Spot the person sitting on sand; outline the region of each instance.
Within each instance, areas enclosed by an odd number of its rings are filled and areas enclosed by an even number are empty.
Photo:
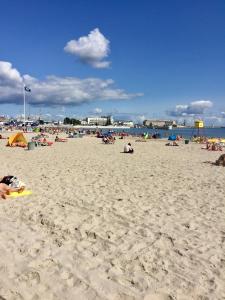
[[[108,138],[108,142],[111,144],[114,144],[115,142],[115,138],[113,136],[109,136]]]
[[[213,151],[217,151],[217,148],[215,143],[213,143],[211,147],[212,152]]]
[[[102,139],[103,143],[108,144],[109,143],[108,138],[109,137],[104,136]]]
[[[10,176],[4,176],[4,177],[0,179],[0,198],[5,199],[6,197],[6,195],[8,195],[12,192],[21,192],[25,189],[25,185],[23,182],[19,181],[17,177],[9,175]]]
[[[124,148],[124,153],[133,153],[134,151],[135,150],[131,147],[131,143],[129,143],[125,145]]]
[[[211,144],[208,142],[206,142],[206,148],[207,150],[211,150]]]
[[[225,154],[223,154],[217,159],[219,160],[216,160],[215,164],[218,166],[224,166],[225,168]]]

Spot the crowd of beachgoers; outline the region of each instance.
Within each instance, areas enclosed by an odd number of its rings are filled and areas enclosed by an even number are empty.
[[[130,137],[137,138],[134,142],[146,142],[151,139],[159,139],[161,138],[160,134],[155,133],[151,135],[147,133],[144,133],[138,136],[129,136],[129,134],[123,131],[119,132],[108,131],[107,133],[104,133],[100,130],[87,131],[71,129],[60,127],[57,128],[53,127],[45,127],[43,128],[37,128],[32,132],[24,130],[20,133],[13,135],[14,140],[10,141],[10,137],[5,137],[0,133],[0,139],[8,139],[6,146],[27,148],[27,146],[29,150],[27,139],[24,138],[23,133],[33,133],[37,135],[30,137],[30,143],[34,143],[36,147],[37,146],[52,146],[54,142],[67,142],[69,139],[74,138],[83,137],[84,135],[89,136],[94,136],[101,139],[103,144],[114,144],[117,139],[124,139]],[[223,151],[225,148],[225,139],[217,138],[209,138],[202,136],[193,136],[191,141],[197,143],[204,145],[201,149],[204,149],[210,151]],[[25,187],[18,186],[14,186],[11,182],[5,182],[5,178],[4,176],[0,182],[0,197],[5,199],[10,193],[15,191],[22,192]],[[182,135],[171,135],[167,138],[169,142],[166,142],[165,146],[179,146],[179,143],[185,141],[186,144],[189,144],[189,140],[184,139]],[[222,154],[215,162],[211,162],[212,164],[225,166],[225,154]],[[134,153],[134,149],[130,143],[125,143],[124,148],[124,153]],[[17,131],[18,128],[14,128],[10,127],[5,129],[6,132],[10,132]],[[49,141],[49,135],[54,136],[54,141]],[[66,138],[59,137],[60,134],[66,134]]]
[[[66,142],[68,138],[80,137],[85,136],[95,136],[102,139],[103,143],[113,144],[116,139],[124,139],[127,137],[136,138],[136,141],[146,141],[152,139],[162,139],[161,133],[155,132],[151,134],[147,133],[137,134],[131,134],[123,130],[121,131],[117,131],[109,130],[106,132],[99,129],[89,130],[79,129],[75,128],[61,127],[41,127],[33,129],[30,128],[21,130],[21,127],[10,127],[1,128],[0,139],[4,139],[9,138],[4,136],[3,132],[6,132],[7,134],[19,131],[20,132],[32,134],[37,134],[31,138],[31,141],[36,141],[45,145],[48,135],[52,136],[56,136],[54,142]],[[189,141],[201,144],[205,144],[207,150],[218,151],[222,151],[225,144],[225,138],[219,138],[193,135],[192,137],[188,139],[181,135],[170,134],[166,138],[174,143],[169,142],[165,145],[171,145],[178,146],[178,142],[185,141],[185,143],[189,143]],[[66,135],[66,138],[61,138],[57,137],[61,134]],[[52,145],[51,141],[48,145]],[[21,146],[24,146],[22,142]],[[164,135],[163,139],[165,139]],[[19,144],[17,146],[21,145]]]

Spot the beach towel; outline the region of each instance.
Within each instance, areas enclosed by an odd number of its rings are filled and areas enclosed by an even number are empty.
[[[9,197],[14,197],[14,198],[23,196],[27,196],[32,194],[32,191],[30,190],[25,190],[21,192],[11,192],[9,195]]]

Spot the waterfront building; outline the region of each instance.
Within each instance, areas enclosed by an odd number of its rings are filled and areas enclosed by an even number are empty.
[[[87,124],[90,125],[102,126],[113,125],[113,123],[114,121],[112,116],[104,116],[100,117],[87,117],[86,120]]]

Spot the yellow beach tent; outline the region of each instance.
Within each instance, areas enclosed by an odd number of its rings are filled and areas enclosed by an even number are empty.
[[[18,132],[20,133],[17,133],[9,137],[8,141],[7,146],[12,146],[13,143],[20,143],[18,142],[22,143],[27,144],[27,141],[22,132]]]

